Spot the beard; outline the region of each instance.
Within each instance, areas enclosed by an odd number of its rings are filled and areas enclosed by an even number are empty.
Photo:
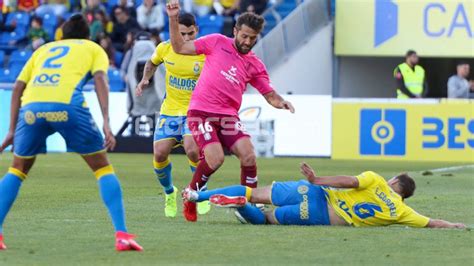
[[[235,45],[239,53],[244,54],[246,54],[250,52],[253,47],[253,45],[249,46],[244,46],[240,44],[239,44],[237,40],[235,40]]]

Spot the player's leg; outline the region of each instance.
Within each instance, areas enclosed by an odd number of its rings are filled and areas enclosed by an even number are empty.
[[[183,146],[186,154],[188,158],[188,160],[192,174],[195,172],[199,161],[199,149],[190,133],[189,129],[185,129],[185,131],[183,137]],[[210,203],[207,201],[202,201],[197,204],[197,210],[198,214],[202,215],[208,213],[210,210]]]
[[[94,173],[97,180],[101,197],[109,213],[116,233],[116,248],[118,251],[131,250],[136,250],[141,251],[142,247],[133,240],[135,236],[127,233],[127,230],[125,220],[125,213],[123,203],[123,199],[121,186],[112,166],[109,162],[105,151],[88,155],[82,155],[83,158]]]
[[[171,138],[159,140],[154,142],[154,159],[153,163],[156,176],[163,188],[165,193],[165,216],[172,218],[176,217],[177,211],[177,205],[176,201],[178,192],[176,186],[175,188],[173,184],[172,173],[172,164],[169,159],[169,155],[173,146],[176,144],[176,140]]]
[[[65,109],[69,115],[67,121],[63,123],[51,123],[51,125],[62,135],[66,142],[68,150],[79,153],[94,173],[99,187],[100,195],[107,209],[116,233],[116,248],[118,251],[131,250],[142,250],[142,248],[133,240],[134,236],[127,233],[121,186],[112,166],[108,160],[106,152],[103,147],[104,141],[102,136],[94,122],[92,117],[88,110],[80,107],[69,106]]]
[[[21,187],[22,183],[27,177],[29,171],[33,165],[36,157],[22,158],[15,156],[14,157],[12,164],[8,171],[3,177],[0,181],[0,250],[7,248],[3,242],[3,224],[7,214],[11,208],[17,197],[19,191]]]

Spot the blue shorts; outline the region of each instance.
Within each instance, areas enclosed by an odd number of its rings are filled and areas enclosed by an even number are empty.
[[[311,184],[305,180],[299,180],[301,181],[278,182],[274,182],[272,186],[272,191],[271,198],[273,205],[278,206],[274,211],[275,218],[280,224],[289,225],[329,225],[330,223],[325,191],[319,186]]]
[[[158,119],[157,126],[155,130],[154,138],[154,142],[169,139],[175,139],[180,145],[183,141],[183,136],[188,135],[192,136],[191,132],[187,124],[187,116],[173,116],[161,115]]]
[[[20,157],[33,157],[40,153],[46,153],[46,141],[47,137],[57,132],[64,138],[69,152],[76,152],[83,155],[99,152],[104,150],[104,140],[91,115],[88,108],[58,103],[31,103],[21,108],[20,111],[14,138],[14,154]]]

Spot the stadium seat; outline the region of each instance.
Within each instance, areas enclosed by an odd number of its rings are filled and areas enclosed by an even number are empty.
[[[12,12],[7,15],[6,25],[12,25],[13,21],[15,21],[17,26],[22,26],[28,28],[29,26],[30,20],[30,16],[28,13],[24,12]]]
[[[15,81],[15,80],[10,70],[8,69],[0,68],[0,83],[11,83]]]
[[[5,56],[5,52],[2,50],[0,50],[0,68],[3,67],[4,63]]]
[[[264,17],[265,19],[265,23],[264,28],[262,34],[265,35],[270,31],[276,26],[277,22],[275,18],[272,14],[269,14]]]
[[[10,69],[12,65],[24,65],[32,55],[32,51],[28,50],[16,50],[11,54],[9,63]]]
[[[284,18],[290,14],[296,7],[297,6],[295,1],[293,0],[286,0],[277,6],[276,7],[276,11],[280,14],[282,18]]]
[[[25,38],[26,36],[26,28],[22,27],[23,26],[19,26],[12,32],[5,32],[1,33],[0,38],[0,44],[7,45],[11,43],[9,42],[16,42],[21,40]]]
[[[134,1],[135,5],[135,8],[138,8],[143,2],[143,0],[136,0]]]
[[[120,71],[116,69],[109,69],[108,74],[109,81],[110,87],[110,91],[117,92],[124,91],[125,89],[125,83],[122,79],[121,74],[120,76]]]
[[[114,59],[115,63],[115,65],[119,68],[120,68],[123,58],[124,54],[118,51],[115,51]]]
[[[57,18],[54,14],[46,13],[42,18],[43,22],[43,26],[46,28],[51,27],[56,27],[57,23]]]
[[[197,23],[200,29],[200,33],[199,31],[200,36],[209,35],[207,34],[216,33],[220,33],[224,24],[224,20],[223,16],[215,15],[211,15],[207,16],[199,17],[197,19]]]

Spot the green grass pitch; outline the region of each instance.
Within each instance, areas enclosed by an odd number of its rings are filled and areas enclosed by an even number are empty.
[[[241,225],[228,210],[213,208],[208,215],[199,217],[198,223],[186,223],[181,215],[174,219],[166,219],[163,213],[164,197],[151,169],[152,155],[111,154],[110,158],[122,183],[129,231],[138,235],[138,241],[146,250],[141,253],[118,253],[114,251],[114,240],[112,226],[100,198],[94,177],[80,157],[73,154],[50,154],[39,157],[5,223],[4,233],[9,250],[0,253],[0,265],[140,265],[195,264],[357,264],[373,265],[394,264],[440,265],[445,264],[470,265],[474,260],[474,233],[470,230],[446,230],[412,229],[399,226],[379,228],[270,226]],[[401,171],[409,171],[417,182],[417,192],[407,203],[424,215],[465,223],[472,227],[474,223],[474,170],[470,169],[439,173],[428,176],[420,175],[422,170],[455,165],[444,163],[408,163],[369,161],[340,161],[325,159],[305,159],[322,175],[345,174],[354,175],[366,170],[373,170],[388,178]],[[302,178],[298,168],[300,158],[258,159],[260,186],[267,185],[274,180],[293,180]],[[223,166],[211,179],[209,187],[214,188],[239,183],[240,169],[236,158],[227,157]],[[181,188],[191,179],[185,156],[172,155],[175,184]],[[10,163],[11,154],[1,154],[0,159],[0,171],[5,172]]]

